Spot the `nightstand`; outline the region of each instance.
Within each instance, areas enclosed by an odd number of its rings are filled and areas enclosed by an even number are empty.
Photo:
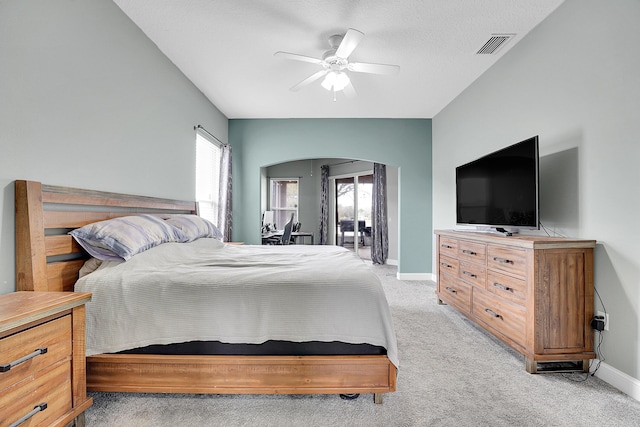
[[[57,292],[15,292],[0,296],[0,409],[0,426],[25,424],[30,425],[65,426],[74,421],[76,426],[84,426],[84,412],[93,402],[86,394],[85,336],[85,304],[91,300],[91,293]]]

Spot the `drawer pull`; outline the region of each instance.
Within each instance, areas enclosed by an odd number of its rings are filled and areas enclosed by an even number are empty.
[[[47,353],[48,349],[46,348],[38,348],[33,352],[27,355],[6,364],[0,365],[0,373],[6,372],[10,370],[10,369],[39,355]]]
[[[456,294],[457,294],[457,291],[454,289],[450,287],[446,287],[446,290],[451,293]]]
[[[35,406],[33,410],[18,420],[11,424],[10,425],[9,427],[16,427],[28,420],[32,417],[38,413],[43,411],[47,409],[48,403],[47,405],[46,401]]]
[[[449,245],[445,244],[442,244],[441,247],[448,249],[453,249],[453,247]]]
[[[506,291],[513,291],[513,288],[506,286],[496,282],[493,283],[494,286]]]
[[[477,278],[478,276],[472,273],[467,271],[463,271],[463,275],[464,274],[468,276],[473,278]]]
[[[477,253],[473,251],[469,250],[464,250],[462,251],[464,254],[473,255],[477,255]]]
[[[490,308],[486,308],[485,311],[486,312],[492,316],[492,317],[496,318],[500,318],[502,316],[489,309]]]
[[[508,264],[513,264],[515,263],[511,260],[506,259],[498,257],[494,257],[493,260],[499,262],[499,263]]]
[[[446,268],[451,268],[453,267],[449,264],[445,262],[441,262],[441,266],[445,267]]]

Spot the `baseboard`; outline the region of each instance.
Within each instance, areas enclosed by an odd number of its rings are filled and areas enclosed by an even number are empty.
[[[595,376],[628,395],[636,400],[640,401],[640,381],[632,377],[605,363],[601,363],[600,366],[595,374]],[[591,367],[597,366],[598,360],[592,360]]]
[[[435,279],[435,275],[431,273],[402,273],[398,272],[396,276],[398,280],[415,281],[422,281],[429,280],[434,281]]]
[[[396,259],[388,259],[384,262],[388,265],[392,265],[397,266],[398,264],[398,260]]]

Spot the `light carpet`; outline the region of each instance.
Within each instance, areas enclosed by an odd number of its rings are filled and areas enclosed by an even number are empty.
[[[616,426],[640,426],[640,403],[595,377],[580,373],[531,375],[525,371],[523,357],[506,346],[448,306],[437,305],[433,281],[397,281],[395,266],[370,266],[382,280],[391,309],[398,340],[400,363],[397,392],[385,394],[382,406],[374,404],[372,395],[363,395],[352,401],[345,401],[334,395],[204,395],[168,394],[90,393],[95,404],[86,411],[87,427],[130,426],[433,426]]]

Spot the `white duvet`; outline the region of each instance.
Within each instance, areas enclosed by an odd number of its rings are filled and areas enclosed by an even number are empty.
[[[341,247],[309,245],[272,246],[226,245],[214,239],[200,239],[190,243],[167,243],[138,254],[126,262],[106,261],[96,270],[80,279],[75,286],[76,291],[93,293],[92,301],[86,305],[87,355],[115,352],[155,344],[166,344],[198,340],[259,344],[268,340],[305,341],[339,341],[349,343],[366,343],[386,348],[390,361],[398,367],[397,344],[387,300],[378,278],[355,254]]]

